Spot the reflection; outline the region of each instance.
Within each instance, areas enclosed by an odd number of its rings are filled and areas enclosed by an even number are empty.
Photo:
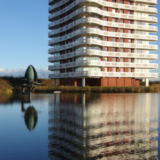
[[[25,119],[25,123],[29,131],[32,131],[35,127],[37,122],[38,116],[37,117],[37,112],[33,106],[29,106],[25,112],[24,119]]]
[[[24,103],[30,103],[30,99],[29,97],[27,101],[22,101],[21,104],[21,111],[26,113],[24,113],[24,117],[25,123],[29,131],[32,131],[35,127],[37,123],[38,117],[38,116],[37,112],[33,106],[30,106],[26,109],[25,110]]]
[[[158,94],[73,94],[69,94],[54,94],[54,100],[50,103],[49,110],[49,155],[50,159],[100,159],[115,160],[134,159],[138,160],[145,159],[157,159],[158,141],[157,142],[158,133]]]
[[[23,102],[26,103],[30,103],[31,101],[27,96],[24,96],[17,93],[8,94],[6,93],[7,94],[3,93],[5,94],[0,93],[0,103],[0,107],[2,106],[1,104],[10,104],[19,103]],[[52,100],[52,94],[32,94],[32,101],[36,102],[39,102],[48,104],[48,100]],[[11,107],[13,105],[10,105],[10,106]]]
[[[19,100],[20,102],[21,97],[17,95],[11,93],[11,94],[4,93],[0,93],[0,104],[12,104],[17,100]]]

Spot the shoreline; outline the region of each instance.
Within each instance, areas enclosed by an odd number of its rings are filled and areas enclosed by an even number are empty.
[[[64,93],[82,93],[86,92],[97,93],[160,93],[160,87],[158,86],[151,86],[147,87],[143,86],[135,87],[89,87],[91,86],[82,87],[64,86],[56,86],[58,87],[50,86],[39,86],[34,89],[33,93],[54,93],[54,91],[60,91]],[[20,93],[21,91],[20,87],[14,87],[11,89],[6,89],[0,90],[0,93]]]
[[[140,86],[130,87],[114,87],[108,86],[110,87],[92,86],[81,87],[67,86],[58,86],[54,87],[54,81],[50,79],[39,79],[39,82],[43,84],[42,86],[38,86],[34,89],[33,93],[52,93],[55,91],[60,91],[70,93],[84,93],[88,92],[95,93],[160,93],[160,84],[158,83],[149,84],[152,86],[146,87],[141,81]],[[23,78],[5,77],[0,77],[0,93],[21,93],[21,85],[22,81],[20,80]]]
[[[47,91],[43,90],[35,89],[34,93],[50,93],[56,91],[60,91],[64,93],[82,93],[86,92],[97,93],[160,93],[160,87],[153,87],[155,86],[147,87],[143,86],[135,87],[92,87],[88,86],[84,87],[79,87],[65,86],[61,86],[59,87],[54,87],[53,90],[45,90]]]

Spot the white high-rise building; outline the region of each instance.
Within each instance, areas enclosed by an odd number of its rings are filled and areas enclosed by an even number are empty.
[[[49,78],[54,79],[60,79],[60,85],[64,85],[83,86],[87,85],[92,86],[139,86],[139,79],[145,79],[148,86],[148,79],[155,79],[158,77],[158,73],[154,73],[149,71],[158,68],[158,64],[149,62],[152,60],[158,60],[158,55],[152,52],[158,50],[158,46],[150,43],[158,41],[158,36],[151,34],[157,32],[159,29],[151,24],[156,24],[158,20],[155,16],[158,10],[154,7],[157,5],[157,0],[49,0],[49,22],[50,20],[49,27],[50,30],[49,35],[50,39],[48,44],[53,47],[49,49],[49,54],[53,55],[48,60],[53,64],[48,68],[54,73],[49,75]]]

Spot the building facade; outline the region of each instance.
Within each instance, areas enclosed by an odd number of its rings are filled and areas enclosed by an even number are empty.
[[[48,53],[52,55],[48,60],[53,64],[49,66],[49,70],[54,72],[48,77],[55,80],[59,79],[61,85],[86,86],[84,85],[95,86],[139,86],[139,79],[144,79],[148,87],[148,79],[155,79],[158,77],[158,73],[154,73],[149,71],[158,68],[158,64],[149,62],[152,60],[158,60],[158,55],[152,53],[158,50],[158,46],[150,43],[156,42],[159,38],[151,33],[157,33],[158,27],[151,25],[157,23],[157,18],[153,15],[157,15],[157,9],[153,6],[157,6],[157,0],[81,0],[49,0],[49,22],[49,30],[50,28],[49,36],[52,40],[49,40],[49,46],[51,46]]]

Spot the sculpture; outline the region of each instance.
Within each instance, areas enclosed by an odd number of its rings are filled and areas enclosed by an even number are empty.
[[[41,85],[41,83],[38,83],[38,78],[37,73],[35,69],[32,65],[29,65],[29,66],[26,71],[24,77],[25,78],[21,80],[24,82],[21,87],[21,92],[22,94],[26,94],[30,97],[28,98],[31,99],[31,93],[37,85]],[[25,92],[25,88],[29,89],[28,90],[28,92]]]
[[[28,107],[26,111],[25,109],[25,116],[24,114],[25,122],[25,123],[29,131],[31,131],[35,128],[38,118],[37,112],[33,106],[29,106],[29,109]]]

